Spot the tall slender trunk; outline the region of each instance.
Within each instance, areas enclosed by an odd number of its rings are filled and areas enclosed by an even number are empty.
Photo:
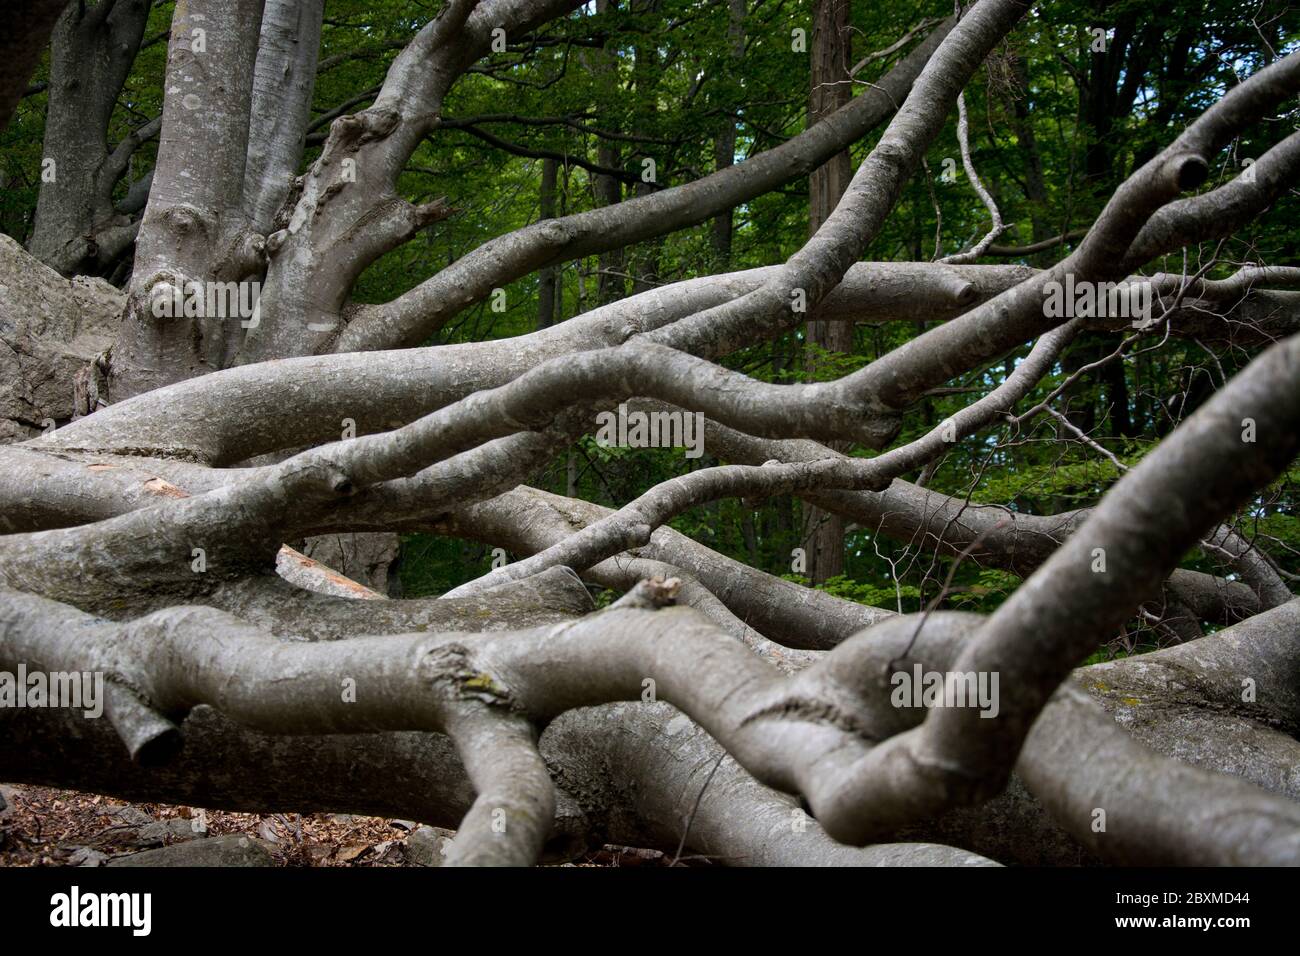
[[[551,326],[556,321],[556,299],[557,267],[547,266],[540,270],[538,299],[537,328],[542,329]],[[556,211],[557,162],[553,159],[543,159],[541,181],[539,193],[539,218],[543,220],[555,218]]]
[[[733,219],[734,210],[729,209],[713,219],[710,230],[710,240],[718,269],[726,268],[730,264],[734,224]],[[728,28],[729,54],[733,68],[738,68],[744,53],[744,18],[746,14],[746,0],[729,0],[729,21]],[[733,116],[729,114],[721,121],[714,143],[715,170],[719,170],[733,166],[737,139],[737,126]]]
[[[807,125],[812,126],[851,100],[850,59],[850,0],[816,0],[811,48],[811,84]],[[803,540],[808,559],[808,575],[815,584],[844,573],[845,524],[842,517],[808,505],[804,510]],[[810,234],[815,233],[830,215],[847,187],[852,175],[850,156],[847,149],[810,174],[809,214]],[[809,320],[806,324],[806,342],[829,352],[850,352],[854,345],[853,323]],[[815,351],[807,360],[808,372],[816,373],[817,358]]]
[[[625,262],[625,252],[622,247],[601,252],[599,259],[599,271],[597,288],[598,304],[606,304],[622,298],[626,295],[626,282],[623,274]],[[597,175],[592,179],[597,202],[603,206],[612,206],[622,201],[622,183],[617,179],[609,176]],[[595,75],[604,77],[607,82],[617,82],[616,54],[602,49],[596,52],[593,58]],[[597,149],[597,162],[601,167],[618,168],[622,163],[622,157],[617,146],[603,139]],[[596,12],[601,15],[617,8],[617,0],[596,0]]]

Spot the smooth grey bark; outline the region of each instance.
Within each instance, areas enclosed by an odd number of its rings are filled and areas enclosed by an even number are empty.
[[[33,255],[64,275],[104,273],[135,238],[130,218],[114,208],[112,193],[116,182],[126,173],[130,156],[142,142],[158,134],[159,121],[142,124],[114,148],[108,142],[110,120],[141,41],[151,5],[146,0],[101,1],[95,4],[69,3],[53,30],[42,172],[51,171],[54,179],[42,180],[29,247]]]
[[[320,157],[306,173],[287,225],[267,238],[268,263],[262,305],[268,319],[250,331],[238,355],[242,363],[314,352],[318,344],[336,339],[343,330],[348,295],[357,277],[371,263],[449,213],[449,207],[441,200],[415,206],[396,195],[396,178],[422,139],[437,127],[443,96],[456,78],[489,48],[493,28],[520,33],[576,7],[576,0],[491,0],[481,4],[456,0],[445,7],[396,58],[372,107],[335,120]]]
[[[197,0],[176,10],[170,38],[161,136],[154,176],[136,245],[135,262],[121,335],[113,350],[108,384],[111,400],[116,401],[223,366],[240,322],[220,317],[156,317],[152,310],[153,300],[188,282],[237,281],[260,269],[264,243],[250,228],[241,204],[249,131],[249,117],[263,0]]]
[[[902,661],[944,667],[981,624],[969,614],[938,614],[920,619],[899,617],[867,630],[795,676],[783,677],[689,611],[664,609],[673,582],[651,582],[606,611],[565,625],[496,635],[362,638],[330,644],[277,644],[235,619],[197,609],[166,611],[124,626],[100,624],[50,602],[12,595],[4,610],[4,658],[63,668],[109,666],[113,681],[127,681],[134,695],[109,716],[140,759],[156,756],[165,726],[139,738],[127,710],[183,715],[221,689],[221,708],[254,725],[290,734],[311,728],[362,731],[425,724],[449,727],[479,793],[461,827],[458,858],[466,862],[505,862],[540,853],[553,822],[535,828],[529,788],[553,786],[540,778],[530,784],[528,745],[516,753],[524,774],[507,785],[499,774],[511,761],[484,766],[471,745],[487,729],[514,734],[501,706],[543,723],[583,704],[642,696],[644,675],[652,675],[655,692],[692,717],[762,782],[811,796],[853,764],[856,754],[919,720],[914,710],[886,705],[888,673]],[[1295,804],[1242,783],[1155,756],[1131,740],[1073,689],[1058,691],[1034,728],[1022,759],[1026,782],[1053,815],[1105,857],[1161,862],[1204,860],[1261,863],[1296,862],[1300,814]],[[739,807],[758,818],[749,828],[728,823],[713,844],[779,860],[809,825],[792,801],[774,802],[734,767],[723,775],[717,800],[718,828]],[[496,800],[524,830],[511,836],[489,837],[476,813]],[[1103,837],[1084,837],[1080,800],[1109,807],[1115,822]],[[1093,724],[1088,773],[1059,773],[1077,752],[1079,722]],[[330,688],[337,674],[354,674],[361,692],[353,706],[336,702]],[[81,622],[77,637],[35,636],[55,618]],[[938,861],[932,848],[880,847],[886,858],[901,863],[918,850]],[[696,728],[682,715],[655,733],[660,740]],[[161,641],[171,649],[165,660],[138,656]],[[652,812],[660,841],[674,814]],[[646,640],[627,641],[624,627],[645,631]],[[1147,772],[1140,784],[1128,771],[1137,764]],[[778,835],[785,820],[792,824],[784,843]],[[1180,826],[1189,813],[1204,824]],[[639,769],[646,760],[621,763]]]
[[[512,339],[432,348],[388,351],[374,357],[358,353],[285,360],[274,366],[239,367],[159,390],[45,438],[49,448],[141,451],[150,448],[181,458],[227,465],[261,454],[338,437],[344,416],[354,420],[358,434],[394,427],[483,388],[499,385],[543,361],[577,351],[619,344],[637,335],[669,327],[677,320],[752,292],[775,275],[775,266],[677,283],[571,319],[558,328]],[[1019,266],[944,266],[898,263],[859,263],[816,311],[832,318],[870,322],[920,318],[951,319],[1038,274]],[[1194,336],[1226,339],[1239,346],[1257,346],[1300,329],[1300,293],[1266,291],[1266,276],[1242,288],[1206,283],[1197,296],[1171,304],[1170,322]],[[873,364],[905,371],[913,361],[911,352],[899,349]],[[1162,296],[1172,295],[1180,283],[1172,276],[1157,285]],[[278,420],[278,411],[292,401],[297,412],[291,421]],[[1108,328],[1109,319],[1088,327]],[[970,360],[984,361],[985,349]]]
[[[661,600],[654,585],[604,612],[562,626],[502,634],[504,656],[493,663],[491,636],[482,634],[470,644],[457,635],[365,637],[333,643],[281,643],[227,615],[196,608],[169,609],[124,625],[105,624],[66,607],[11,593],[3,611],[3,658],[59,669],[78,658],[91,670],[110,670],[109,719],[138,763],[168,763],[181,738],[173,723],[201,703],[215,703],[245,723],[279,733],[423,729],[449,732],[478,794],[462,821],[448,862],[479,864],[533,862],[551,831],[556,798],[528,727],[574,706],[560,702],[607,694],[617,685],[602,680],[581,691],[560,678],[560,701],[534,700],[518,680],[499,676],[521,666],[535,675],[533,637],[541,639],[564,660],[575,642],[608,646],[598,634],[623,622],[669,627],[673,643],[707,640],[694,623],[681,632],[682,617],[654,610]],[[728,657],[751,673],[754,666],[765,667],[737,642]],[[354,698],[334,692],[341,678],[358,688]],[[691,701],[701,700],[665,672],[663,677]],[[40,632],[57,622],[64,637]],[[494,825],[500,813],[508,823],[504,829]],[[172,649],[159,657],[160,641]]]
[[[677,320],[748,293],[775,275],[775,266],[676,283],[576,317],[554,328],[513,339],[419,349],[287,359],[275,364],[238,367],[157,390],[48,437],[49,447],[107,450],[118,448],[166,450],[171,457],[229,465],[257,455],[338,437],[344,416],[354,420],[358,435],[393,427],[484,388],[501,385],[546,360],[597,347],[618,345],[634,336],[670,326]],[[907,310],[929,310],[933,316],[950,317],[1026,276],[1020,267],[933,267],[921,264],[863,263],[855,266],[822,306],[828,316],[883,322]],[[292,400],[296,414],[286,422],[277,415]]]
[[[573,396],[619,398],[633,390],[705,410],[711,417],[761,435],[854,435],[871,443],[877,436],[870,424],[862,431],[860,406],[836,384],[769,386],[662,346],[638,342],[539,366],[503,387],[475,394],[390,433],[360,437],[296,455],[279,464],[260,468],[254,478],[174,503],[163,516],[150,510],[108,519],[89,529],[53,530],[0,541],[0,554],[8,557],[4,577],[15,587],[32,587],[73,600],[104,600],[104,582],[130,579],[131,569],[149,564],[169,565],[172,586],[191,591],[198,583],[183,559],[197,543],[225,575],[243,573],[271,559],[283,538],[306,530],[320,510],[366,489],[426,469],[491,439],[509,436],[521,429],[542,431]],[[695,472],[665,486],[654,508],[673,515],[691,503],[730,493],[780,492],[815,486],[884,488],[895,475],[941,450],[946,441],[940,428],[920,441],[870,461],[844,458],[755,469],[734,466]],[[1028,386],[1033,363],[1027,363],[1026,373],[968,410],[958,429],[978,427]],[[93,572],[83,564],[69,564],[66,554],[50,562],[42,554],[70,536],[89,534],[101,541]],[[1053,332],[1043,353],[1049,354],[1063,335]],[[633,521],[635,536],[654,525]],[[149,537],[148,548],[137,547],[140,535]]]
[[[381,594],[359,601],[354,589],[335,596],[297,588],[279,577],[266,577],[220,586],[204,598],[205,605],[223,610],[285,639],[340,640],[358,634],[397,634],[415,632],[475,632],[513,629],[568,621],[591,611],[594,605],[583,583],[568,569],[554,569],[526,581],[510,582],[474,598],[444,600],[436,598],[385,600]]]
[[[1284,796],[1300,800],[1300,687],[1295,679],[1300,670],[1300,599],[1293,600],[1210,636],[1168,649],[1084,668],[1077,676],[1080,684],[1132,736],[1154,750],[1190,764],[1222,771]]]
[[[246,166],[244,176],[244,210],[252,230],[263,235],[271,232],[275,217],[288,197],[301,161],[314,88],[325,0],[266,0],[254,72]]]

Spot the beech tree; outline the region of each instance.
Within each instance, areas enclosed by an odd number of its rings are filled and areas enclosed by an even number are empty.
[[[876,47],[845,38],[850,4],[447,0],[427,23],[406,10],[382,28],[326,18],[323,0],[193,0],[166,10],[139,0],[18,4],[22,38],[5,40],[0,115],[25,171],[4,176],[37,196],[29,214],[5,210],[0,305],[7,379],[0,464],[0,672],[102,674],[105,720],[71,707],[0,705],[0,779],[243,811],[384,813],[457,829],[448,864],[534,864],[609,841],[739,864],[1300,864],[1300,619],[1294,542],[1276,528],[1295,502],[1300,426],[1300,278],[1286,221],[1300,164],[1298,39],[1266,3],[1254,17],[1150,22],[1124,4],[930,3],[880,14],[906,23]],[[397,535],[467,541],[486,549],[442,594],[396,596],[364,568],[367,541],[397,551]],[[874,603],[807,579],[793,499],[885,562]],[[1090,465],[1091,500],[1046,511],[992,485],[1046,447],[1038,475]],[[484,167],[537,201],[518,228],[481,236],[493,214],[470,187]],[[537,328],[495,338],[478,320],[515,307]],[[383,72],[378,87],[344,89],[331,71],[361,61]],[[599,461],[623,445],[632,464],[594,491]],[[1234,242],[1281,217],[1283,234],[1242,254]],[[401,292],[378,297],[372,277],[383,268],[403,277]],[[1087,107],[1069,114],[1047,64]],[[720,541],[739,508],[743,548]],[[772,89],[747,87],[750,67],[774,77]]]

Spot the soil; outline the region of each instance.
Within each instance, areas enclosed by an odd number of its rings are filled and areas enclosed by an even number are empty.
[[[40,787],[0,785],[6,807],[0,810],[0,866],[101,866],[113,858],[207,836],[242,834],[267,843],[278,867],[381,867],[418,865],[419,854],[413,851],[410,839],[417,829],[429,830],[442,841],[454,835],[452,831],[426,827],[411,821],[339,814],[250,814],[162,804],[133,804],[106,796]],[[568,865],[605,867],[673,865],[672,859],[659,851],[606,845]]]

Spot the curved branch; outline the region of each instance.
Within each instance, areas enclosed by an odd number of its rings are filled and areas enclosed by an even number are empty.
[[[428,337],[456,313],[484,297],[493,289],[545,266],[620,247],[703,222],[721,212],[803,175],[880,124],[905,96],[951,27],[951,21],[943,22],[881,80],[830,117],[786,143],[692,183],[632,199],[612,207],[541,222],[484,244],[404,295],[385,305],[361,308],[333,347],[340,352],[377,349],[413,344]]]
[[[843,781],[843,794],[829,793],[812,805],[833,835],[851,841],[954,804],[979,802],[1002,788],[1031,725],[1068,671],[1157,589],[1184,551],[1258,489],[1268,484],[1300,449],[1300,336],[1265,351],[1114,486],[1075,534],[997,610],[955,662],[954,670],[979,673],[1001,672],[1004,690],[999,717],[994,721],[971,720],[979,713],[950,708],[932,713],[920,727],[893,738],[863,757]],[[866,792],[876,812],[871,821],[863,820],[844,798],[851,791],[858,802]],[[1242,429],[1245,418],[1259,423],[1260,440],[1244,443]]]
[[[1075,321],[1043,336],[1028,356],[1004,382],[986,396],[946,420],[916,441],[867,460],[832,455],[820,460],[784,464],[772,460],[760,467],[732,466],[703,469],[662,482],[625,507],[529,559],[505,567],[450,591],[448,597],[468,595],[501,580],[516,580],[560,564],[582,569],[628,549],[646,544],[654,530],[689,508],[725,496],[769,495],[810,489],[863,488],[880,491],[893,479],[943,454],[959,438],[970,434],[1008,411],[1046,374],[1079,328]],[[786,401],[774,407],[783,416],[798,420],[798,406]],[[823,401],[818,405],[825,413],[835,407]],[[801,431],[812,432],[807,425]]]

